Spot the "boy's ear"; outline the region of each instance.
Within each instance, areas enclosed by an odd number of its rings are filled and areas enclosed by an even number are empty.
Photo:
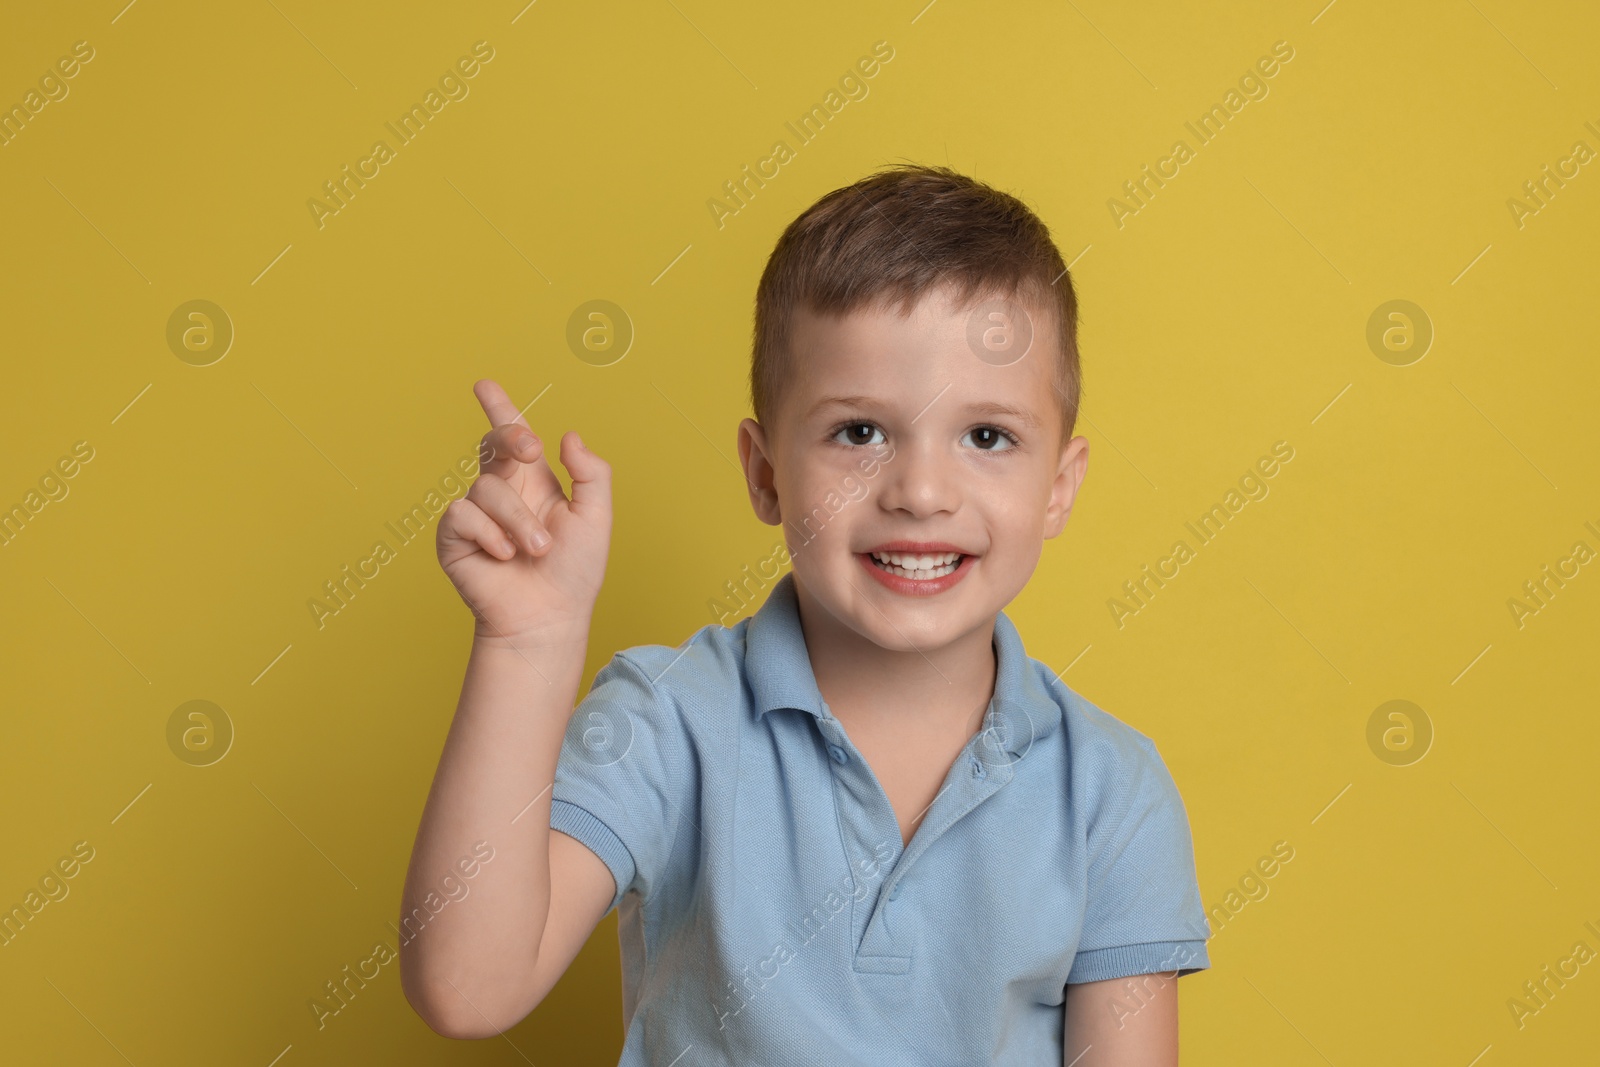
[[[751,504],[759,519],[769,525],[778,525],[782,522],[775,487],[775,473],[763,427],[755,419],[745,418],[740,424],[738,430],[738,448]]]
[[[1059,466],[1053,482],[1045,519],[1044,538],[1052,539],[1061,533],[1069,517],[1075,498],[1085,476],[1088,454],[1088,440],[1078,435],[1062,446]]]

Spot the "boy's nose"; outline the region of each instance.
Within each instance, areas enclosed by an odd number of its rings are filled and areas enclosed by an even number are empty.
[[[952,461],[928,446],[898,448],[893,458],[884,465],[878,499],[881,508],[904,512],[918,518],[928,517],[944,512],[953,513],[960,508],[960,479]]]

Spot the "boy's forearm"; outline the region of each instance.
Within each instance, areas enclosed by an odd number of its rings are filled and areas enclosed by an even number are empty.
[[[550,905],[549,828],[550,795],[564,730],[574,708],[586,652],[588,625],[587,620],[531,638],[475,638],[458,704],[418,830],[402,901],[401,968],[408,996],[418,1008],[508,1025],[532,1008],[525,1000]],[[493,858],[467,883],[456,866],[481,841],[494,849]],[[467,894],[443,907],[440,880],[451,872],[469,887]]]

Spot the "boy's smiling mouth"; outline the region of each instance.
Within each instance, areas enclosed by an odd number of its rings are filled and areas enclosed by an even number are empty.
[[[855,554],[863,567],[886,588],[904,595],[923,596],[935,594],[950,588],[963,578],[978,557],[948,543],[895,541]]]

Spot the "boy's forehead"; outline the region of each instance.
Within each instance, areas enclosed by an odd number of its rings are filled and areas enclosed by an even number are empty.
[[[896,400],[908,398],[908,390],[923,386],[929,398],[948,385],[982,399],[998,393],[1009,400],[1028,399],[1033,407],[1053,404],[1055,361],[1059,360],[1059,345],[1047,317],[1035,306],[1017,296],[988,294],[961,300],[949,289],[935,289],[924,295],[906,312],[893,302],[877,302],[843,314],[819,313],[807,307],[797,308],[791,321],[788,400],[802,402],[808,410],[819,398],[830,395],[873,396]],[[1025,354],[1014,359],[996,357],[983,347],[997,328],[1027,337]],[[997,307],[1004,309],[1001,319],[991,318]]]

